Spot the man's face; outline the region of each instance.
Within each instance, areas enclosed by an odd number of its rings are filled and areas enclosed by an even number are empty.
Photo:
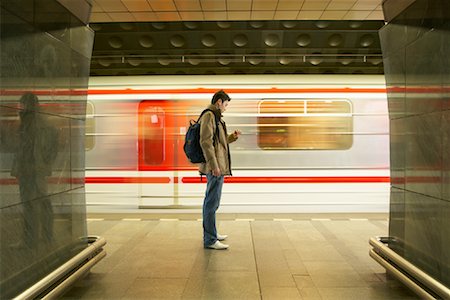
[[[229,101],[224,101],[221,99],[220,99],[217,101],[218,105],[219,108],[222,114],[223,113],[226,111]]]

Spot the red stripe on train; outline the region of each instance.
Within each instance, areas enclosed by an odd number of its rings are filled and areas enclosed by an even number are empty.
[[[227,93],[386,93],[386,88],[287,88],[285,89],[281,88],[259,89],[238,89],[227,89]],[[211,89],[199,88],[197,89],[112,89],[108,90],[104,89],[89,89],[87,94],[92,95],[117,94],[147,94],[188,93],[215,93],[218,89]]]
[[[86,177],[85,183],[88,184],[106,184],[127,183],[170,183],[171,179],[168,177]]]
[[[226,183],[367,183],[390,182],[390,177],[386,176],[357,177],[236,177],[226,177],[225,180]],[[183,177],[182,180],[183,183],[200,183],[202,178],[198,177]],[[206,183],[206,178],[202,180]]]
[[[358,177],[354,176],[350,177],[238,177],[234,176],[232,177],[225,177],[225,182],[228,183],[369,183],[390,182],[390,177],[386,176],[380,176]],[[155,184],[160,183],[169,183],[172,181],[170,177],[85,177],[85,184],[130,184],[151,183]],[[206,177],[195,176],[197,177],[173,177],[173,183],[201,183],[207,181]],[[69,182],[80,184],[82,183],[82,179],[78,178],[70,180],[56,180],[51,178],[48,183],[71,183]],[[0,179],[0,185],[14,185],[19,184],[15,178]],[[425,181],[423,177],[421,180],[416,180],[413,182],[429,182],[430,180]]]
[[[435,176],[429,177],[421,176],[401,178],[397,177],[381,176],[369,176],[359,177],[355,176],[347,177],[264,177],[233,177],[225,177],[225,182],[230,183],[379,183],[384,182],[389,183],[391,179],[393,184],[418,183],[431,183],[440,182],[442,178]],[[90,184],[105,184],[128,183],[171,183],[171,177],[85,177],[85,183]],[[173,177],[173,183],[199,183],[206,182],[206,177],[200,178],[200,176],[194,177],[180,177]],[[49,178],[48,182],[52,184],[68,183],[83,184],[83,178],[74,178],[70,179],[58,178]],[[18,185],[17,178],[1,178],[0,185]]]
[[[225,182],[228,183],[371,183],[390,182],[390,177],[386,176],[356,177],[355,176],[351,177],[239,177],[234,176],[230,177],[225,177]],[[86,177],[86,184],[129,183],[170,183],[171,179],[168,177]],[[201,178],[199,175],[195,177],[182,177],[180,182],[180,177],[174,177],[173,182],[176,183],[182,182],[187,184],[207,182],[206,177]]]

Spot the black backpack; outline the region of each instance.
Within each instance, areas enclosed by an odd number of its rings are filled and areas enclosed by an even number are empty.
[[[197,121],[190,120],[190,125],[186,133],[184,147],[184,151],[188,159],[192,163],[203,163],[206,161],[204,157],[202,149],[200,143],[200,126],[199,121],[203,114],[209,111],[213,112],[216,122],[216,132],[217,138],[219,135],[219,122],[218,118],[214,112],[210,109],[205,109],[200,115]],[[213,142],[214,144],[214,139]]]

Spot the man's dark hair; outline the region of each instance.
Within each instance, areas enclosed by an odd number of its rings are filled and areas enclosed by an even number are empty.
[[[215,104],[220,98],[223,101],[230,101],[231,99],[227,93],[222,90],[218,90],[213,96],[211,102],[211,104]]]

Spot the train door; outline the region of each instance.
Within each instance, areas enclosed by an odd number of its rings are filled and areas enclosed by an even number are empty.
[[[153,208],[171,206],[175,204],[174,199],[174,191],[175,187],[173,170],[174,150],[175,145],[172,132],[173,126],[172,107],[169,101],[159,100],[143,101],[139,104],[139,128],[138,151],[139,157],[140,191],[139,208]]]
[[[139,138],[138,142],[139,164],[139,171],[141,178],[139,208],[184,208],[201,205],[203,184],[199,185],[183,185],[183,178],[187,176],[199,178],[196,166],[188,162],[183,150],[185,133],[190,119],[197,119],[201,106],[194,100],[188,102],[172,100],[147,100],[141,102],[139,106]]]
[[[147,100],[141,102],[139,106],[139,137],[138,141],[139,165],[139,172],[141,177],[139,207],[142,208],[167,208],[178,207],[183,204],[179,202],[185,195],[180,195],[180,189],[179,182],[183,175],[183,171],[196,169],[187,160],[183,151],[184,136],[186,132],[186,124],[188,124],[188,117],[185,111],[185,105],[182,101],[160,100]]]

